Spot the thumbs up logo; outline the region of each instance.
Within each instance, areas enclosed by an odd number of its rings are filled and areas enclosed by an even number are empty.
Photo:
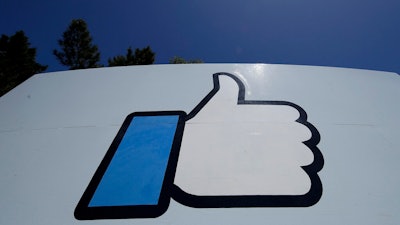
[[[179,111],[135,112],[127,117],[84,193],[75,210],[75,218],[80,219],[99,219],[148,218],[160,216],[167,210],[171,198],[184,205],[199,208],[250,207],[305,207],[313,205],[318,202],[322,194],[322,184],[318,175],[324,164],[323,156],[317,147],[320,139],[319,131],[307,120],[307,114],[301,107],[291,102],[279,101],[249,100],[245,99],[245,86],[238,77],[228,73],[217,73],[213,75],[214,87],[204,99],[189,113]]]

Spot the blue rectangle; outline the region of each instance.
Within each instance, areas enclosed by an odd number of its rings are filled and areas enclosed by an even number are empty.
[[[122,139],[93,196],[89,203],[89,207],[106,206],[124,206],[147,205],[156,205],[158,202],[173,142],[179,118],[179,115],[155,115],[153,116],[137,116],[133,118]]]

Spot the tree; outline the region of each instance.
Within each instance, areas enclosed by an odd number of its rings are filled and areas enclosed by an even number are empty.
[[[108,66],[112,67],[113,66],[118,66],[139,65],[146,65],[153,64],[155,59],[155,53],[151,50],[150,46],[144,47],[146,48],[140,49],[136,48],[134,55],[131,47],[127,48],[127,52],[126,56],[119,55],[114,57],[113,58],[108,60]]]
[[[175,56],[169,60],[169,63],[172,64],[191,64],[202,63],[204,62],[200,59],[195,59],[185,60],[184,58],[177,56]]]
[[[76,69],[80,69],[100,67],[101,65],[98,64],[100,60],[100,54],[96,45],[92,44],[92,38],[88,29],[87,25],[85,21],[81,19],[74,19],[66,30],[63,34],[62,39],[57,40],[61,48],[61,51],[53,50],[53,53],[62,65],[68,66],[70,70]]]
[[[3,34],[0,39],[0,97],[4,94],[33,75],[44,71],[47,69],[47,65],[42,65],[36,62],[36,48],[31,48],[28,39],[23,31],[19,31],[10,37]]]

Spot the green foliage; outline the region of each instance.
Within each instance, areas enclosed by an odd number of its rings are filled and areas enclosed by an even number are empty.
[[[113,58],[108,60],[108,66],[112,67],[113,66],[118,66],[139,65],[146,65],[153,64],[155,59],[155,53],[151,50],[150,46],[145,47],[147,48],[140,49],[136,48],[134,55],[131,47],[127,48],[127,52],[126,56],[119,55],[114,57]]]
[[[28,40],[23,31],[19,31],[10,37],[3,34],[0,39],[0,97],[4,94],[33,75],[44,71],[47,69],[47,65],[42,65],[36,62],[36,48],[30,48],[30,44]]]
[[[185,60],[184,58],[177,56],[175,56],[169,60],[169,63],[172,64],[191,64],[202,63],[204,62],[200,59],[195,59]]]
[[[72,70],[75,69],[80,69],[100,67],[101,65],[98,64],[100,60],[100,54],[96,45],[92,44],[92,38],[89,32],[87,25],[85,21],[81,19],[74,19],[66,30],[63,34],[62,39],[57,40],[61,48],[61,52],[55,49],[53,53],[62,65],[67,66]]]
[[[146,65],[153,64],[155,59],[155,53],[151,50],[150,46],[145,47],[147,48],[140,49],[136,48],[134,57],[136,61],[136,65]]]

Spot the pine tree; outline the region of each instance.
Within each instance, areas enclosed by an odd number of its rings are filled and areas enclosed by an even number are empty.
[[[0,39],[0,96],[4,94],[33,75],[44,71],[47,69],[47,65],[42,65],[36,62],[36,48],[31,48],[28,39],[23,31],[17,31],[13,36],[8,36],[3,34]]]
[[[147,48],[140,49],[136,48],[134,55],[131,47],[127,48],[127,52],[126,56],[119,55],[114,57],[113,58],[108,60],[108,66],[112,67],[113,66],[118,66],[139,65],[146,65],[153,64],[155,59],[155,53],[151,50],[150,46],[145,47]]]
[[[74,19],[66,30],[63,34],[62,39],[57,40],[61,48],[61,52],[55,49],[53,53],[57,58],[62,65],[68,66],[70,70],[76,69],[80,69],[100,67],[101,65],[98,64],[100,60],[100,54],[96,45],[92,44],[92,38],[88,29],[87,25],[85,21],[81,19]]]
[[[146,65],[153,64],[155,59],[155,53],[151,50],[150,46],[145,47],[147,48],[139,49],[138,48],[135,50],[135,54],[134,56],[136,64],[134,65]]]

